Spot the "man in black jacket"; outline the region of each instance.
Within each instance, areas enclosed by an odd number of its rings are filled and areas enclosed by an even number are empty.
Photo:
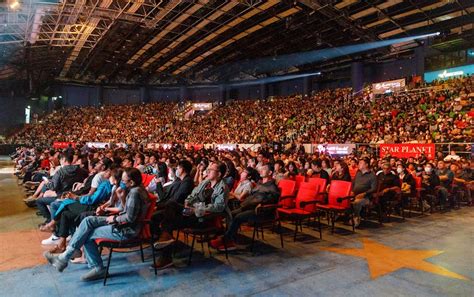
[[[328,182],[325,184],[329,184],[330,183],[329,179],[330,179],[329,175],[326,170],[323,170],[322,165],[322,161],[318,159],[316,160],[311,161],[311,168],[313,172],[312,176],[310,177],[315,177],[324,179]]]
[[[51,216],[50,212],[47,207],[49,205],[64,193],[71,190],[74,183],[83,181],[87,176],[87,172],[83,170],[77,165],[72,165],[73,155],[60,154],[60,160],[61,168],[54,174],[51,181],[46,184],[47,189],[55,191],[56,195],[55,197],[44,197],[36,200],[36,205],[42,216],[46,218],[46,223],[51,222]]]
[[[257,218],[256,207],[260,205],[277,204],[280,196],[280,191],[272,177],[274,168],[272,164],[264,164],[259,168],[259,172],[261,179],[260,183],[255,187],[239,208],[232,212],[233,219],[232,220],[229,228],[225,235],[226,245],[228,250],[232,250],[236,249],[234,240],[241,224]],[[223,238],[219,238],[211,241],[211,246],[219,250],[224,250]]]
[[[160,201],[157,206],[157,211],[152,215],[151,222],[151,229],[154,234],[161,233],[160,226],[163,220],[175,217],[181,214],[184,204],[185,199],[190,195],[194,187],[194,182],[190,175],[192,168],[192,164],[187,160],[182,160],[177,163],[176,178],[172,184],[164,188],[159,183],[157,186],[157,191]],[[173,265],[172,256],[172,246],[167,246],[162,249],[162,253],[156,264],[156,269],[164,269]]]

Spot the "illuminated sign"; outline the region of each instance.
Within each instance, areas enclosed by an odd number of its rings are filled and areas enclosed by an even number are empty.
[[[193,103],[193,110],[211,110],[212,108],[212,103]]]
[[[236,148],[236,144],[219,144],[216,146],[218,150],[235,150]]]
[[[107,147],[105,146],[110,147],[110,144],[105,142],[88,142],[86,143],[87,147],[92,148],[102,149],[106,148]]]
[[[316,144],[318,145],[313,145],[313,147],[316,146],[319,153],[326,153],[332,155],[346,155],[351,154],[354,149],[356,148],[356,144]]]
[[[398,79],[396,80],[387,81],[373,84],[372,85],[372,89],[374,94],[383,94],[389,92],[393,92],[401,89],[405,87],[406,84],[405,79]]]
[[[424,73],[424,78],[425,82],[429,83],[435,80],[444,80],[460,76],[474,74],[474,64],[462,66],[446,69]]]
[[[462,71],[457,71],[451,72],[447,72],[447,70],[444,70],[444,72],[439,74],[438,73],[438,77],[442,79],[451,77],[456,76],[461,76],[465,73]]]

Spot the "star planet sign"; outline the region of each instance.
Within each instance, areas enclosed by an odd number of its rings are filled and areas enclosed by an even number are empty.
[[[453,272],[440,266],[424,261],[427,259],[440,254],[445,251],[433,250],[404,250],[394,249],[390,247],[368,239],[362,239],[363,247],[362,249],[333,248],[332,247],[322,248],[324,250],[347,255],[365,258],[367,261],[370,273],[371,279],[375,279],[379,277],[404,268],[419,270],[447,277],[464,280],[468,280],[468,278],[462,275]]]

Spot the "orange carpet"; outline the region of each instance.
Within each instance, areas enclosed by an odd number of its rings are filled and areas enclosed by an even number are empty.
[[[6,271],[16,269],[27,268],[46,263],[46,261],[42,255],[46,248],[41,245],[41,240],[47,238],[49,234],[40,232],[36,230],[31,230],[27,231],[15,231],[3,233],[0,233],[0,271]]]

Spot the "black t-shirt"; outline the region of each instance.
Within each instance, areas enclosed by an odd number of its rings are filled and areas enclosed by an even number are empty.
[[[385,189],[395,187],[399,187],[401,186],[399,177],[391,172],[388,174],[384,174],[382,171],[377,177],[378,191],[381,191]]]

